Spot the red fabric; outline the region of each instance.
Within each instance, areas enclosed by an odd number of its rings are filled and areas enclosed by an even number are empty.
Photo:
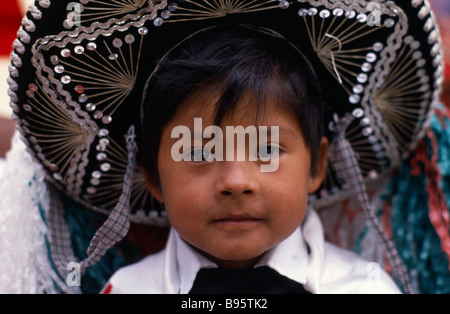
[[[12,44],[17,36],[17,32],[21,24],[22,16],[17,0],[3,0],[0,5],[0,56],[7,56],[13,51]]]
[[[101,293],[99,294],[110,294],[112,290],[113,287],[111,283],[108,283]]]

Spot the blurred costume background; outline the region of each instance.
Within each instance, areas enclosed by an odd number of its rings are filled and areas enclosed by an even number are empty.
[[[410,158],[404,161],[401,167],[390,177],[375,187],[370,188],[373,201],[386,230],[394,240],[415,284],[418,293],[450,293],[450,224],[449,217],[450,195],[450,123],[450,2],[446,0],[429,0],[439,22],[445,58],[445,80],[443,84],[442,101],[441,107],[436,109],[436,113],[432,118],[424,140],[419,144]],[[358,204],[352,198],[343,202],[321,210],[320,214],[327,228],[326,236],[330,241],[355,251],[372,259],[378,254],[374,251],[370,252],[370,241],[375,240],[366,234],[368,231],[364,223],[365,218]],[[385,263],[385,268],[389,271],[389,264]]]
[[[393,239],[412,277],[417,293],[450,293],[450,221],[449,217],[450,195],[450,6],[449,0],[430,0],[440,24],[446,59],[446,77],[441,106],[432,118],[424,140],[418,145],[413,155],[389,178],[385,178],[369,189],[374,204],[387,232]],[[22,199],[21,208],[11,208],[0,199],[0,278],[2,293],[24,293],[61,292],[62,280],[53,271],[47,257],[46,226],[41,220],[40,213],[27,213],[27,208],[38,204],[43,207],[49,206],[40,197],[45,193],[44,178],[20,144],[20,137],[16,135],[13,141],[15,147],[7,156],[14,130],[14,124],[10,117],[8,90],[6,82],[8,75],[9,55],[26,6],[33,1],[25,0],[3,0],[0,6],[0,111],[0,156],[21,165],[20,169],[8,170],[1,166],[8,164],[5,160],[0,162],[0,187],[9,184],[2,173],[13,173],[17,178],[15,196]],[[322,208],[319,212],[324,223],[327,240],[345,248],[355,251],[367,259],[376,261],[390,272],[390,267],[372,231],[367,227],[365,215],[355,199],[348,200]],[[167,229],[151,228],[139,225],[133,225],[126,240],[107,256],[106,260],[83,277],[81,291],[87,293],[96,293],[113,270],[129,262],[124,256],[140,257],[159,250],[163,247]],[[79,222],[72,225],[72,234],[95,233],[95,224],[103,218],[93,212],[83,217],[72,217]],[[70,208],[77,206],[67,200],[65,205],[69,216],[76,212]],[[29,230],[15,230],[14,225],[18,223],[34,227]],[[83,243],[81,239],[91,236],[79,237],[78,249],[85,251],[89,243]],[[90,228],[76,229],[80,226],[94,226]],[[36,239],[30,247],[30,239]],[[42,274],[53,274],[46,277]]]

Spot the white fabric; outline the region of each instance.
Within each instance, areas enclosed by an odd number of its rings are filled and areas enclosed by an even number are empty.
[[[2,158],[0,158],[0,179],[2,175],[4,170],[6,167],[6,159]]]
[[[376,264],[363,260],[353,252],[347,251],[324,241],[322,224],[315,210],[309,210],[303,225],[288,238],[267,253],[255,267],[266,265],[271,267],[283,275],[304,285],[307,290],[316,294],[386,293],[401,293],[390,277]],[[199,269],[205,267],[217,267],[214,263],[199,254],[183,241],[177,233],[172,229],[165,249],[157,254],[151,255],[137,263],[121,269],[113,275],[108,284],[111,293],[134,293],[165,294],[188,293],[192,286]]]
[[[42,167],[35,163],[27,152],[24,144],[21,140],[19,135],[16,131],[12,144],[12,148],[3,162],[0,172],[0,294],[19,294],[58,293],[55,284],[64,285],[52,268],[48,256],[45,239],[48,230],[42,218],[40,208],[45,212],[48,208],[48,193],[46,189]]]

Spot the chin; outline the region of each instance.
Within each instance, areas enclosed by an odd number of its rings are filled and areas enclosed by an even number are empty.
[[[207,257],[220,266],[218,267],[235,268],[246,268],[254,266],[259,260],[262,256],[270,248],[264,249],[258,249],[239,246],[228,250],[221,250],[219,253],[211,252],[213,254],[207,254]]]

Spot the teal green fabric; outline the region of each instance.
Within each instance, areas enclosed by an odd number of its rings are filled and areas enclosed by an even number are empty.
[[[137,261],[140,257],[139,252],[125,239],[113,248],[107,251],[106,255],[98,262],[89,268],[81,277],[81,289],[84,294],[94,294],[99,293],[113,273],[121,267],[125,266]],[[90,243],[94,235],[97,230],[105,220],[105,216],[82,208],[77,204],[67,198],[64,198],[66,220],[68,224],[71,235],[73,248],[75,256],[81,260],[87,257],[86,253]]]

